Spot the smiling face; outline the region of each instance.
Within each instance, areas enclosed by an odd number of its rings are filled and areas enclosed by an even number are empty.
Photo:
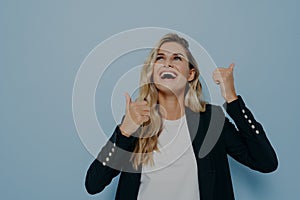
[[[193,80],[195,73],[194,69],[189,69],[189,61],[188,61],[185,49],[179,44],[175,42],[167,42],[162,44],[158,51],[153,68],[153,80],[159,92],[176,95],[184,94],[185,89],[187,82]]]

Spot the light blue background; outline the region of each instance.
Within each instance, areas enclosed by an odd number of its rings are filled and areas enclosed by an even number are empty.
[[[262,123],[279,157],[279,167],[276,172],[269,174],[259,174],[231,160],[231,169],[236,199],[248,200],[259,199],[268,199],[277,200],[298,198],[299,183],[299,128],[299,84],[298,86],[300,33],[299,22],[299,1],[294,0],[282,1],[277,0],[243,1],[234,0],[220,1],[129,1],[32,1],[20,1],[9,0],[0,2],[0,51],[1,61],[0,84],[1,95],[0,150],[1,161],[0,168],[0,199],[8,200],[13,199],[73,199],[113,199],[116,188],[117,179],[99,195],[89,196],[84,189],[84,180],[86,171],[93,158],[87,151],[77,135],[72,114],[72,90],[75,77],[80,65],[89,52],[99,43],[114,34],[132,28],[148,26],[156,26],[174,29],[187,34],[201,43],[219,66],[227,66],[232,62],[236,62],[235,75],[236,89],[243,97],[255,115],[256,119]],[[112,130],[114,125],[112,121],[107,120],[105,129]],[[97,104],[97,111],[101,110],[101,105]],[[96,98],[102,99],[98,91]],[[101,111],[97,116],[101,119]]]

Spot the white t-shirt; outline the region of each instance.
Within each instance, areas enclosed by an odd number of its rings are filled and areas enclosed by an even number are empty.
[[[185,115],[177,120],[164,120],[164,128],[158,140],[158,147],[160,151],[153,152],[154,166],[148,165],[143,165],[142,169],[141,180],[138,196],[138,200],[200,200],[199,192],[197,170],[197,166],[195,157],[192,146]]]

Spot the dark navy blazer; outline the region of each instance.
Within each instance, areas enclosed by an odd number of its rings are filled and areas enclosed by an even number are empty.
[[[186,117],[197,164],[198,172],[198,179],[200,195],[201,200],[233,200],[234,197],[227,155],[229,155],[239,162],[255,170],[266,173],[276,170],[278,162],[275,152],[266,136],[261,124],[255,120],[251,112],[246,106],[240,95],[238,99],[230,103],[224,103],[223,105],[226,111],[235,123],[236,127],[226,118],[221,107],[209,104],[207,104],[206,111],[198,113],[192,111],[186,107]],[[117,126],[113,134],[107,143],[101,150],[97,158],[93,161],[88,170],[86,175],[85,186],[88,193],[93,194],[101,192],[111,181],[116,176],[121,172],[115,199],[118,200],[133,200],[137,199],[140,184],[141,174],[141,167],[137,170],[133,169],[130,159],[130,152],[132,152],[137,141],[137,137],[132,136],[128,137],[123,136]]]

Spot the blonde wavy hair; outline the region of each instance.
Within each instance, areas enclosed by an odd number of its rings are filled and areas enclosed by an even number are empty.
[[[155,63],[158,51],[163,44],[169,42],[175,42],[181,45],[185,50],[189,64],[189,68],[195,70],[195,76],[193,80],[188,82],[186,87],[184,103],[185,105],[195,112],[204,112],[205,108],[206,102],[202,100],[202,86],[199,80],[199,76],[200,74],[197,63],[190,51],[188,41],[174,33],[170,33],[163,36],[155,47],[151,51],[143,66],[140,77],[140,86],[139,95],[137,100],[146,100],[150,108],[150,120],[141,126],[138,131],[138,140],[131,158],[134,168],[136,169],[142,164],[154,164],[153,159],[152,152],[155,150],[159,151],[157,144],[158,144],[158,138],[162,130],[163,124],[162,118],[159,110],[158,101],[158,91],[153,81],[152,72],[153,74],[153,67]]]

